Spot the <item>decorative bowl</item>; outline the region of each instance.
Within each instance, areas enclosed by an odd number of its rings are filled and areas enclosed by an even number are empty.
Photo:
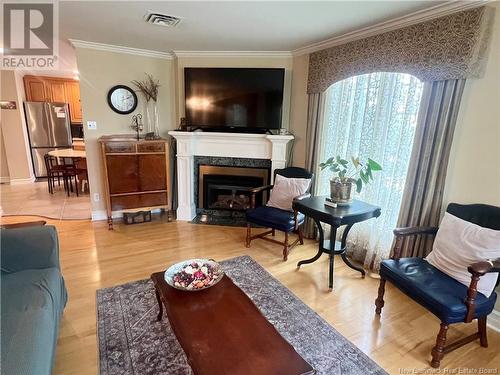
[[[166,270],[164,277],[167,283],[174,288],[186,291],[200,291],[211,287],[217,284],[221,280],[224,275],[224,273],[219,263],[218,263],[212,259],[204,259],[196,258],[187,260],[174,264]]]

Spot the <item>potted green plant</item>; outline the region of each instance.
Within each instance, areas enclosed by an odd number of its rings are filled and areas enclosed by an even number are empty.
[[[354,191],[354,185],[356,185],[356,192],[360,193],[364,185],[369,184],[373,179],[373,172],[381,171],[382,167],[375,161],[369,158],[365,162],[361,162],[359,157],[351,157],[350,162],[338,155],[336,157],[332,157],[320,164],[321,170],[328,169],[335,174],[330,180],[330,192],[331,200],[339,205],[347,205],[352,202]]]

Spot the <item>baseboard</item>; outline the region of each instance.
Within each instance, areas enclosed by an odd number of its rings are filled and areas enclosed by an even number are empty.
[[[9,181],[11,185],[18,185],[25,184],[34,183],[36,179],[35,178],[33,175],[32,177],[23,179],[10,179],[10,181]]]
[[[92,211],[91,215],[92,221],[98,221],[107,220],[107,211],[105,210],[94,210],[96,211]],[[120,211],[112,212],[112,217],[113,219],[122,218],[124,214]],[[151,211],[153,214],[162,212],[161,211],[161,209],[152,209]]]
[[[494,310],[488,317],[487,321],[488,323],[488,327],[498,332],[500,332],[500,311],[496,310]]]
[[[8,177],[0,177],[0,183],[8,183],[10,182],[10,178]]]

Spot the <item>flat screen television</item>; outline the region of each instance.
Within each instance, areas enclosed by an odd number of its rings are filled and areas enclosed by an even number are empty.
[[[185,109],[186,125],[192,129],[199,128],[207,130],[235,131],[277,129],[281,128],[284,78],[284,69],[276,68],[184,68],[185,84]]]

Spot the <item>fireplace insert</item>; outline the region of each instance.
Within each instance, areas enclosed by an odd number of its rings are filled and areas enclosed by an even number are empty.
[[[198,175],[199,179],[198,184],[198,209],[214,211],[220,210],[229,211],[244,211],[250,207],[251,189],[257,187],[265,185],[269,183],[269,168],[264,168],[244,167],[213,165],[200,165]],[[262,205],[266,198],[267,192],[256,194],[256,206]]]

